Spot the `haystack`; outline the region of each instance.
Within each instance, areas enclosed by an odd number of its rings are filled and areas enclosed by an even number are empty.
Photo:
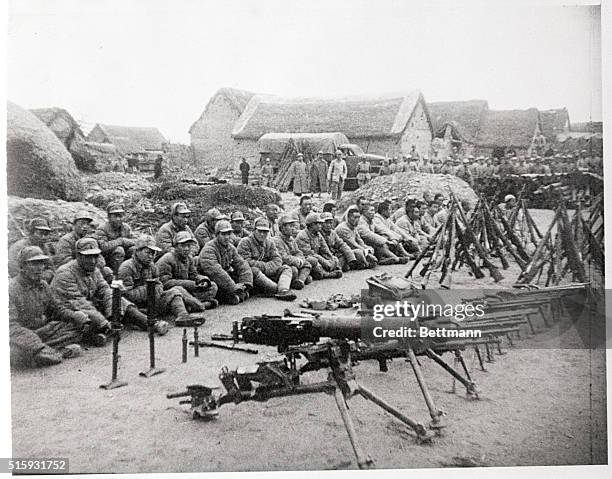
[[[449,191],[453,191],[460,201],[467,201],[472,208],[476,203],[478,198],[473,189],[464,181],[453,175],[418,173],[396,173],[392,175],[382,176],[377,177],[359,189],[344,195],[339,203],[339,209],[343,210],[352,204],[356,204],[358,197],[363,196],[374,201],[381,201],[397,196],[401,201],[408,195],[414,195],[418,198],[422,198],[425,191],[430,192],[432,196],[440,192],[449,199]]]
[[[80,201],[84,195],[84,189],[73,159],[65,147],[52,131],[33,114],[12,103],[8,102],[7,135],[7,185],[9,194],[18,196],[51,199],[61,199],[69,201]]]
[[[83,202],[68,202],[60,200],[49,200],[29,198],[22,198],[14,196],[8,196],[8,243],[10,244],[22,238],[27,232],[27,228],[30,220],[35,217],[43,217],[47,219],[52,229],[51,241],[55,241],[66,232],[71,230],[74,217],[78,211],[85,210],[92,214],[94,221],[98,224],[102,224],[106,219],[106,213],[102,210],[89,203]]]

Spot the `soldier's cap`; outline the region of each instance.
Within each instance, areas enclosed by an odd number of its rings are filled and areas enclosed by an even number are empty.
[[[75,245],[76,250],[79,254],[88,255],[96,255],[101,254],[101,249],[100,251],[98,243],[95,239],[86,237],[78,240]]]
[[[316,223],[321,223],[323,222],[319,213],[314,212],[310,212],[306,217],[306,225],[310,225]]]
[[[346,211],[346,215],[348,218],[348,216],[351,212],[355,212],[360,213],[359,209],[357,205],[352,205],[348,207]]]
[[[181,231],[176,234],[176,235],[174,239],[174,243],[176,244],[180,244],[185,243],[190,241],[195,243],[196,241],[190,233],[186,231]]]
[[[93,215],[89,212],[86,210],[79,210],[74,217],[73,223],[81,219],[85,219],[90,221],[91,222],[94,220]]]
[[[417,201],[417,197],[414,195],[407,195],[405,199],[405,202],[415,202]]]
[[[271,161],[270,158],[265,158],[267,159],[264,161],[269,162]]]
[[[136,240],[134,248],[137,251],[142,249],[147,248],[153,251],[159,252],[162,250],[157,245],[154,238],[150,235],[142,235]]]
[[[512,200],[516,200],[516,197],[514,195],[510,194],[506,195],[504,198],[505,203],[506,202],[508,202]]]
[[[405,158],[410,159],[412,159],[412,155],[411,154],[407,154]]]
[[[470,154],[470,155],[467,156],[468,159],[474,159],[474,156]]]
[[[27,246],[20,251],[18,257],[18,261],[20,265],[26,262],[41,261],[48,260],[49,256],[45,255],[39,247],[35,246]]]
[[[269,222],[266,218],[257,218],[254,222],[254,227],[256,230],[263,231],[270,231],[270,227]]]
[[[219,220],[215,225],[215,234],[223,233],[227,232],[231,232],[234,230],[228,220]]]
[[[303,153],[299,153],[298,152],[297,157],[303,157],[304,156]]]
[[[471,161],[467,158],[464,158],[463,161],[463,163],[468,163]]]
[[[51,228],[49,226],[48,222],[45,218],[37,217],[38,218],[33,218],[30,222],[30,230],[39,229],[37,230],[51,231]]]
[[[185,202],[178,202],[174,204],[173,205],[171,209],[171,215],[173,216],[177,214],[188,214],[192,212],[190,211]]]
[[[107,212],[108,214],[117,213],[124,213],[125,211],[124,207],[119,203],[117,202],[111,202],[107,207]]]
[[[287,224],[293,223],[297,223],[299,221],[298,220],[294,215],[286,213],[281,216],[279,220],[279,225],[281,226]]]
[[[429,160],[429,159],[428,155],[424,155],[423,159],[425,160]]]
[[[217,208],[213,208],[209,210],[208,210],[207,214],[210,219],[215,221],[222,220],[229,220],[229,217],[225,214],[221,213]]]
[[[323,206],[332,205],[335,207],[336,205],[336,201],[332,200],[329,200],[325,202]]]
[[[245,221],[245,218],[242,212],[240,211],[236,211],[232,213],[230,218],[232,222],[233,221]]]
[[[319,155],[323,155],[325,153],[321,150],[319,150],[317,154]]]
[[[329,221],[333,221],[334,219],[334,217],[332,213],[328,212],[323,212],[325,213],[321,213],[320,217],[323,223],[324,222]]]

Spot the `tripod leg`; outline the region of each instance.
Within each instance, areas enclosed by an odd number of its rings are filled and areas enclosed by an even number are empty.
[[[408,360],[411,365],[427,406],[432,420],[430,424],[430,428],[439,428],[444,427],[441,422],[441,418],[443,414],[442,410],[437,409],[430,394],[419,364],[412,348],[408,345]]]
[[[360,385],[358,387],[358,392],[366,399],[372,402],[399,420],[413,429],[417,435],[418,440],[421,442],[427,442],[431,441],[431,436],[422,424],[416,422],[409,418],[408,417],[364,387]]]
[[[427,356],[433,360],[465,386],[468,396],[477,399],[478,395],[475,383],[472,381],[467,379],[462,376],[450,366],[437,354],[429,348],[425,350]]]
[[[472,379],[464,359],[462,355],[460,350],[455,350],[454,352],[456,361],[458,361],[461,365],[465,373],[466,377],[468,381],[472,381]]]
[[[474,347],[474,348],[482,371],[485,372],[487,371],[484,365],[480,349],[479,348],[476,344]]]
[[[360,469],[367,469],[373,466],[374,462],[369,456],[365,456],[358,443],[355,429],[347,407],[346,401],[339,387],[336,387],[334,393],[335,400],[353,449],[358,465]]]

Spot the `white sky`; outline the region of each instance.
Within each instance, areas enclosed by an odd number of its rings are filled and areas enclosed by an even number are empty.
[[[368,0],[251,1],[155,0],[108,1],[12,0],[9,13],[8,72],[8,98],[24,107],[64,106],[79,120],[137,126],[157,126],[168,139],[189,143],[188,128],[198,117],[217,88],[227,86],[265,93],[298,96],[398,92],[418,87],[428,101],[486,99],[493,109],[568,107],[571,121],[601,120],[601,32],[599,7],[538,6],[530,2],[447,3]]]

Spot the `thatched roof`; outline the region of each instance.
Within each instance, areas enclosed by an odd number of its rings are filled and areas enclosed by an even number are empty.
[[[421,103],[430,124],[427,106],[420,91],[415,90],[405,94],[370,97],[333,98],[285,98],[272,96],[256,95],[251,99],[233,129],[232,136],[241,139],[258,139],[264,134],[273,132],[318,133],[333,131],[340,131],[350,138],[395,138],[403,133],[413,114],[417,105]]]
[[[450,125],[456,132],[457,137],[470,143],[474,142],[478,134],[483,119],[488,108],[488,104],[486,100],[470,100],[465,101],[431,102],[427,104],[432,122],[435,135],[443,134],[447,125]]]
[[[569,115],[566,108],[562,108],[560,109],[542,110],[539,112],[540,116],[540,125],[542,134],[544,135],[549,142],[554,142],[556,135],[564,131],[566,127],[569,127]]]
[[[603,133],[603,122],[599,121],[600,122],[589,122],[571,123],[571,131],[581,132],[596,133]]]
[[[294,142],[298,152],[315,154],[322,150],[324,154],[334,154],[338,146],[349,143],[348,138],[342,133],[271,133],[263,135],[258,142],[258,146],[260,154],[271,153],[282,154],[290,141]]]
[[[531,144],[534,134],[539,123],[539,111],[535,108],[531,108],[527,110],[488,110],[485,116],[476,140],[477,145],[483,147],[501,147],[528,148]]]
[[[144,152],[144,150],[162,150],[162,144],[168,142],[156,127],[132,127],[102,124],[98,123],[95,128],[99,128],[104,134],[106,141],[113,143],[122,154]]]
[[[68,149],[71,143],[75,137],[84,138],[84,135],[79,125],[67,110],[57,107],[52,107],[48,108],[39,108],[30,110],[34,115],[49,127]]]
[[[194,127],[203,117],[207,112],[211,104],[220,96],[225,98],[236,111],[238,115],[242,114],[248,103],[255,94],[252,92],[231,88],[221,88],[214,94],[208,102],[204,110],[198,119],[190,127],[188,132],[191,134]]]

